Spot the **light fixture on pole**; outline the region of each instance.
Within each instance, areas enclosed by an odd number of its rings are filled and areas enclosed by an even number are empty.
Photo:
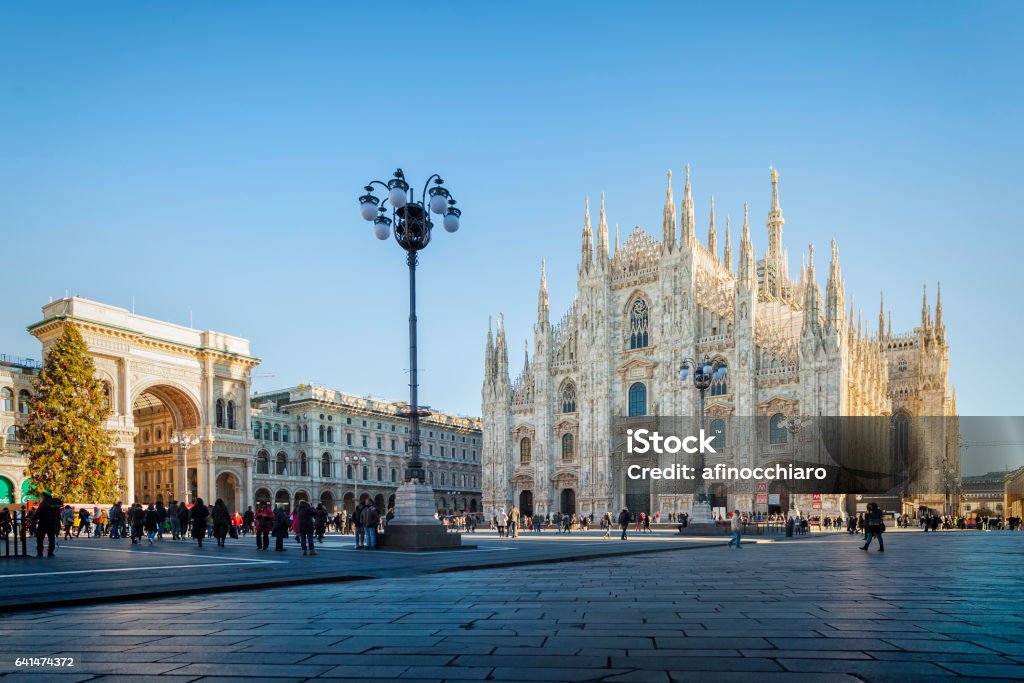
[[[422,411],[418,403],[416,287],[416,269],[419,254],[430,242],[434,225],[431,213],[441,217],[442,225],[447,232],[454,233],[459,229],[461,210],[455,207],[456,202],[438,174],[430,175],[418,197],[399,167],[388,181],[370,181],[359,200],[361,217],[374,224],[374,234],[380,241],[392,236],[405,252],[409,273],[409,379],[410,395],[408,415],[410,422],[410,434],[407,446],[409,457],[403,484],[397,489],[394,516],[378,544],[386,548],[423,550],[457,547],[461,545],[461,536],[448,533],[436,518],[433,491],[426,483],[426,472],[421,458],[420,418],[428,413]],[[374,195],[375,186],[380,186],[387,195],[382,199]]]
[[[727,365],[724,360],[712,359],[706,354],[702,361],[698,362],[691,358],[685,358],[682,363],[678,375],[680,380],[684,383],[692,377],[693,386],[699,391],[699,413],[701,430],[705,430],[705,395],[713,382],[725,379],[727,372]],[[698,487],[695,498],[691,508],[690,523],[695,525],[712,524],[711,508],[707,497],[707,485],[703,477],[704,463],[704,455],[702,449],[698,456],[697,472],[698,476]]]
[[[198,444],[201,440],[195,435],[188,432],[179,432],[175,431],[170,437],[169,442],[173,445],[179,447],[183,465],[183,472],[184,476],[180,476],[182,490],[181,501],[187,504],[191,502],[190,497],[191,497],[188,479],[188,449]]]

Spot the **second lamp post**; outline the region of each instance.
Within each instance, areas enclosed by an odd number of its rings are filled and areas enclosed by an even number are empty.
[[[699,404],[700,430],[705,430],[705,394],[714,381],[726,378],[727,366],[724,360],[712,359],[706,354],[702,362],[698,362],[691,358],[684,358],[679,371],[679,379],[685,383],[689,378],[692,370],[692,379],[694,387],[699,391]],[[704,464],[704,453],[700,451],[697,472],[699,477],[696,497],[691,510],[691,518],[694,523],[707,523],[712,521],[710,506],[708,502],[706,481],[703,476]]]

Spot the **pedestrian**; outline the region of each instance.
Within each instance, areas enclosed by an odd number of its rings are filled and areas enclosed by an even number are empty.
[[[865,516],[865,528],[867,536],[865,544],[860,549],[867,551],[873,538],[877,538],[879,547],[877,552],[884,552],[884,547],[882,535],[885,528],[882,512],[876,503],[872,502],[868,504],[868,510]]]
[[[353,522],[355,541],[355,546],[357,549],[363,547],[365,543],[365,530],[363,526],[363,520],[364,505],[361,500],[356,507],[353,513],[352,524]]]
[[[314,529],[314,533],[319,543],[323,543],[327,527],[328,517],[327,511],[322,502],[317,505],[315,512]]]
[[[106,510],[99,510],[97,515],[94,516],[93,533],[94,537],[103,537],[109,518],[108,514]]]
[[[223,500],[218,498],[215,502],[210,514],[213,526],[213,535],[216,540],[219,547],[225,547],[225,540],[228,534],[228,528],[231,522],[230,518],[230,514]]]
[[[159,532],[159,513],[154,505],[150,504],[144,514],[143,521],[144,530],[148,535],[148,541],[149,545],[154,545],[154,538]]]
[[[255,513],[252,506],[248,506],[248,507],[242,518],[242,524],[241,531],[243,535],[245,535],[254,531],[255,517]]]
[[[133,545],[141,543],[141,539],[143,535],[145,518],[145,511],[139,503],[134,503],[129,514],[130,533]]]
[[[167,520],[168,510],[164,505],[162,499],[156,502],[155,511],[157,514],[157,538],[163,540],[163,533],[165,524]]]
[[[605,531],[603,538],[606,539],[610,538],[611,531],[613,524],[612,515],[610,511],[606,511],[602,520],[602,526],[604,527]]]
[[[617,520],[621,530],[621,540],[628,540],[627,535],[628,526],[631,520],[631,516],[627,507],[623,507],[619,515]]]
[[[644,533],[652,533],[651,524],[651,519],[650,515],[645,515],[643,518],[644,523],[643,528]]]
[[[70,505],[65,505],[61,514],[61,522],[63,526],[65,540],[70,540],[71,536],[71,532],[75,519],[75,513]]]
[[[54,553],[57,532],[61,523],[61,510],[49,493],[44,493],[39,504],[32,515],[32,520],[37,547],[37,557],[43,557],[43,551],[44,537],[48,542],[47,557],[54,557]]]
[[[191,515],[190,509],[185,502],[180,502],[178,508],[179,532],[178,540],[183,540],[188,532]]]
[[[286,551],[284,544],[284,540],[289,536],[290,522],[288,515],[281,507],[274,510],[273,532],[276,542],[275,551],[282,552]]]
[[[90,514],[86,507],[82,506],[79,510],[77,515],[78,519],[78,525],[75,532],[75,537],[78,538],[84,529],[86,533],[87,538],[89,534]]]
[[[380,520],[380,516],[379,512],[374,504],[368,503],[363,512],[363,525],[368,549],[376,549],[377,531]]]
[[[269,550],[269,534],[273,527],[274,519],[274,514],[268,503],[264,502],[257,503],[257,510],[255,514],[255,523],[257,546],[257,550]]]
[[[314,540],[317,512],[306,500],[300,501],[296,515],[298,522],[298,534],[303,552],[303,555],[316,555]]]
[[[197,498],[189,514],[189,519],[192,530],[192,536],[198,543],[198,547],[202,549],[202,544],[207,532],[207,522],[210,515],[210,510],[204,503],[202,498]]]
[[[730,526],[732,537],[728,544],[730,546],[735,545],[736,549],[741,549],[741,543],[742,521],[738,510],[734,510],[732,517],[730,521]]]
[[[167,518],[170,523],[170,528],[172,535],[172,540],[178,540],[180,536],[180,527],[178,503],[173,499],[167,509]]]

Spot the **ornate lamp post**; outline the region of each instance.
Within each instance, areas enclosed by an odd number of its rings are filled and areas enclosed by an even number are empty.
[[[800,431],[803,426],[803,419],[797,416],[786,416],[784,419],[784,426],[793,441],[793,456],[795,461],[798,455],[798,439]],[[789,516],[793,517],[797,517],[797,510],[795,504],[795,493],[790,490],[789,497],[790,505],[789,509],[790,513]]]
[[[444,229],[451,234],[459,230],[461,212],[438,174],[430,175],[418,197],[399,168],[388,182],[376,180],[365,186],[365,194],[359,198],[361,218],[374,223],[374,236],[383,241],[393,235],[395,240],[406,252],[409,271],[409,345],[410,399],[409,403],[410,435],[408,442],[409,459],[405,474],[405,482],[396,493],[395,516],[381,542],[385,547],[421,549],[457,546],[462,542],[457,535],[447,534],[434,515],[435,509],[432,489],[426,485],[425,471],[421,458],[420,417],[428,413],[421,412],[418,403],[416,285],[417,254],[430,243],[433,225],[430,213],[441,216]],[[374,186],[380,186],[386,194],[383,201],[374,195]]]
[[[692,370],[692,381],[699,394],[700,430],[705,430],[705,396],[713,381],[725,378],[727,371],[727,366],[724,360],[713,360],[706,354],[702,362],[698,362],[691,358],[684,358],[679,371],[679,379],[685,384]],[[699,480],[696,500],[693,504],[691,510],[691,521],[695,524],[703,524],[712,523],[711,512],[707,494],[707,485],[702,476]],[[702,475],[704,467],[705,459],[702,451],[698,460],[698,474]]]
[[[200,440],[196,435],[186,432],[174,432],[168,441],[173,445],[179,447],[183,465],[183,476],[179,475],[182,489],[181,501],[187,504],[190,502],[190,495],[188,477],[188,472],[187,455],[189,448],[198,444]]]

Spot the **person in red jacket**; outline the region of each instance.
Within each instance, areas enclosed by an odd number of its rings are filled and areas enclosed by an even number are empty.
[[[269,550],[269,534],[273,527],[274,519],[274,514],[268,503],[264,502],[259,502],[255,514],[257,550]]]

